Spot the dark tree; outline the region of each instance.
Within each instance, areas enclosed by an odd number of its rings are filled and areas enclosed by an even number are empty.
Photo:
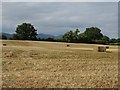
[[[73,34],[74,38],[74,41],[77,42],[78,40],[79,35],[80,31],[81,30],[77,29],[74,31],[74,36]]]
[[[120,43],[120,38],[119,39],[118,37],[117,42]]]
[[[83,33],[82,33],[80,34],[79,34],[78,38],[78,42],[87,43],[92,43],[92,40],[89,38]]]
[[[84,33],[86,36],[92,40],[100,40],[103,36],[103,34],[102,34],[100,29],[96,27],[89,27],[91,28],[86,28],[86,31]]]
[[[6,36],[2,34],[0,35],[0,39],[7,39],[7,36]]]
[[[57,41],[53,38],[47,38],[46,41]]]
[[[104,44],[105,44],[109,43],[110,39],[108,36],[103,36],[101,39]]]
[[[22,23],[22,24],[17,26],[16,30],[16,34],[14,34],[13,39],[26,40],[36,40],[37,39],[36,35],[37,37],[37,31],[34,27],[34,26],[29,23]]]
[[[113,38],[111,40],[110,38],[110,43],[117,43],[117,39]]]

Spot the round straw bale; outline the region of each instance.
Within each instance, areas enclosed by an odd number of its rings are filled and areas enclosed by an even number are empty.
[[[109,49],[109,46],[106,46],[106,49]]]
[[[94,49],[94,51],[101,52],[106,52],[106,46],[100,45],[102,46],[98,45],[100,46],[96,46]]]
[[[3,46],[6,46],[8,44],[3,44]]]
[[[68,45],[67,43],[67,47],[70,47],[69,43]]]

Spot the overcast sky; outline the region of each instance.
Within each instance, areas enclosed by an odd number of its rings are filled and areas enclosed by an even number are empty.
[[[7,2],[118,2],[120,0],[2,0],[0,1]]]
[[[42,33],[54,35],[60,35],[70,30],[74,30],[77,28],[79,28],[81,32],[85,31],[86,28],[94,26],[100,28],[102,31],[102,33],[112,38],[117,38],[118,36],[118,3],[116,2],[83,2],[59,2],[33,2],[3,2],[2,5],[2,28],[3,32],[11,33],[15,33],[15,29],[17,25],[22,23],[25,22],[32,23],[38,31],[38,33]]]

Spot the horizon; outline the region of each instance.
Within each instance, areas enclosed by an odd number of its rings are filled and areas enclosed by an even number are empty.
[[[17,25],[21,24],[25,22],[34,25],[35,29],[37,29],[38,34],[41,33],[48,34],[56,36],[57,35],[62,35],[67,32],[71,30],[73,30],[74,31],[77,27],[80,31],[80,33],[84,32],[86,28],[93,27],[97,27],[101,29],[101,33],[111,38],[118,38],[118,3],[116,2],[76,2],[70,2],[72,3],[66,2],[23,2],[3,2],[2,9],[3,7],[2,19],[3,23],[2,24],[2,32],[9,33],[15,33]]]
[[[54,37],[59,36],[63,36],[64,34],[55,35],[44,33],[37,33],[37,35],[42,34],[56,36]],[[1,35],[3,33],[8,34],[12,34],[10,35],[15,34],[17,33],[10,33],[4,32],[0,32]],[[113,38],[112,38],[108,36],[110,39],[119,39],[119,37]],[[103,32],[102,34],[104,35]],[[107,36],[106,34],[105,36]],[[82,33],[82,32],[81,31],[81,33]]]

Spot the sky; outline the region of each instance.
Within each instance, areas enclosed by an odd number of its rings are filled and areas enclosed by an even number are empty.
[[[15,33],[15,30],[17,26],[25,22],[33,24],[35,28],[36,28],[38,33],[41,33],[55,35],[60,35],[71,30],[76,30],[74,29],[79,28],[80,32],[84,32],[86,28],[91,27],[97,27],[101,29],[103,34],[108,36],[111,38],[117,38],[118,36],[118,3],[116,2],[31,2],[33,1],[29,2],[12,2],[14,0],[11,0],[11,2],[7,2],[9,0],[4,0],[6,1],[2,2],[2,32],[11,33]]]
[[[0,0],[3,2],[118,2],[120,0]]]

